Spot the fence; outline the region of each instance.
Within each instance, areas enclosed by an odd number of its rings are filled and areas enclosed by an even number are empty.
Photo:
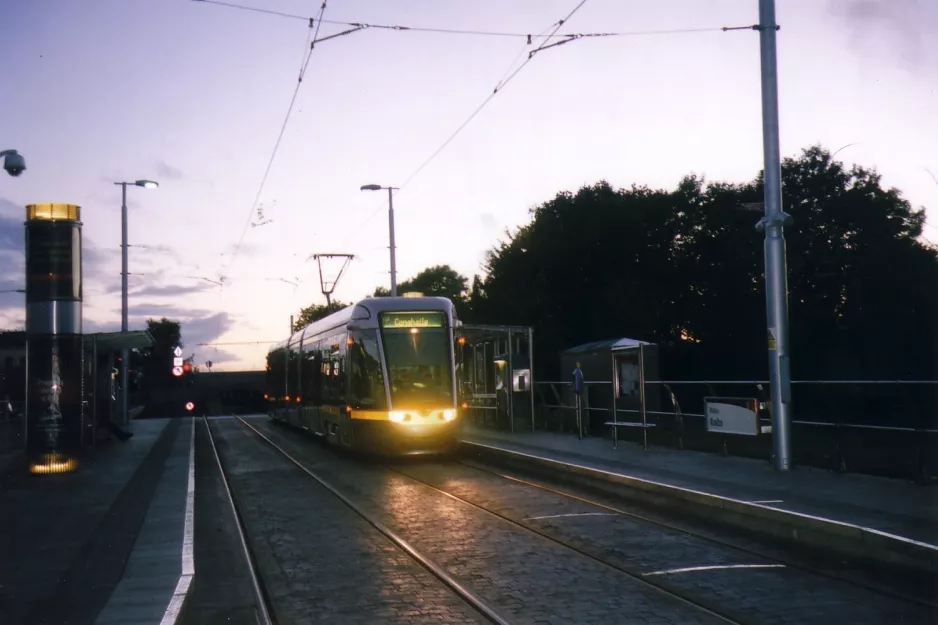
[[[844,472],[849,471],[930,482],[938,473],[938,381],[842,381],[806,380],[791,382],[795,418],[792,422],[792,450],[796,463]],[[582,434],[607,437],[633,443],[712,452],[771,460],[770,384],[764,380],[726,381],[645,380],[640,386],[638,408],[622,408],[615,397],[613,381],[587,381],[583,401]],[[570,382],[535,382],[535,412],[527,423],[513,422],[514,429],[580,433]],[[764,431],[752,436],[709,431],[703,410],[705,397],[746,398],[757,407],[758,421]],[[482,418],[485,426],[504,427],[503,419]],[[608,422],[623,423],[629,427],[610,427]]]

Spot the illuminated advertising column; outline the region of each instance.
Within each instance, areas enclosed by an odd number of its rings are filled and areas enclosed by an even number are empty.
[[[27,417],[27,460],[31,472],[37,474],[62,473],[76,469],[81,438],[82,364],[82,291],[80,207],[69,204],[28,204],[25,226],[26,254],[26,328],[28,343]]]

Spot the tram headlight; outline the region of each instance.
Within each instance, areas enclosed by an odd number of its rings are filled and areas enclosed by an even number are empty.
[[[389,418],[391,422],[400,423],[405,420],[405,413],[400,411],[390,411],[389,414]]]
[[[444,409],[443,412],[443,419],[446,421],[453,421],[456,417],[456,411],[453,409]]]

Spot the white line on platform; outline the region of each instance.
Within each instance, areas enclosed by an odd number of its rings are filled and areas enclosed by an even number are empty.
[[[748,503],[759,504],[775,504],[784,503],[784,501],[782,500],[754,500],[756,501],[751,501]]]
[[[189,590],[194,573],[194,502],[195,488],[194,475],[195,469],[194,465],[195,457],[194,445],[195,429],[195,420],[193,417],[190,438],[190,447],[187,491],[183,539],[181,559],[181,573],[172,597],[161,621],[161,625],[174,625],[178,618]]]
[[[619,516],[615,513],[588,512],[590,513],[576,513],[552,515],[533,517],[527,518],[523,520],[537,520],[557,518],[589,516]]]
[[[565,461],[486,443],[463,439],[463,442],[477,447],[494,450],[524,458],[528,458],[548,464],[568,467],[601,475],[625,479],[657,488],[683,492],[694,496],[707,498],[712,500],[754,506],[763,505],[742,500],[638,477],[602,469],[592,466]],[[814,515],[765,506],[764,507],[775,512],[838,526],[842,528],[854,530],[885,538],[930,551],[933,557],[938,556],[938,545],[932,544],[865,526]]]
[[[778,568],[785,568],[784,564],[737,564],[733,565],[712,565],[672,569],[656,571],[643,574],[643,576],[647,576],[666,575],[691,572],[732,569],[755,569]]]

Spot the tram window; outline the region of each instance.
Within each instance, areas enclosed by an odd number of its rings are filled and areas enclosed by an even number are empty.
[[[289,353],[289,359],[288,376],[287,380],[288,384],[287,390],[288,388],[287,394],[292,397],[299,395],[299,354],[296,346],[290,348]]]
[[[344,342],[344,337],[335,336],[327,338],[324,342],[324,367],[323,394],[325,403],[339,404],[344,402],[345,394],[345,372],[343,348],[345,347],[340,341]]]
[[[377,335],[375,330],[364,330],[356,342],[349,346],[349,357],[350,397],[353,407],[368,410],[386,410],[386,400],[382,370],[378,350]]]
[[[303,385],[301,397],[306,401],[313,405],[320,405],[322,396],[321,389],[322,374],[321,367],[321,357],[319,353],[317,345],[313,344],[312,346],[305,346],[304,359],[304,363],[302,367],[303,377]]]
[[[382,335],[391,387],[392,405],[420,404],[440,402],[447,404],[452,401],[451,354],[449,342],[449,334],[443,329],[420,329],[415,332],[395,328],[383,330]]]

